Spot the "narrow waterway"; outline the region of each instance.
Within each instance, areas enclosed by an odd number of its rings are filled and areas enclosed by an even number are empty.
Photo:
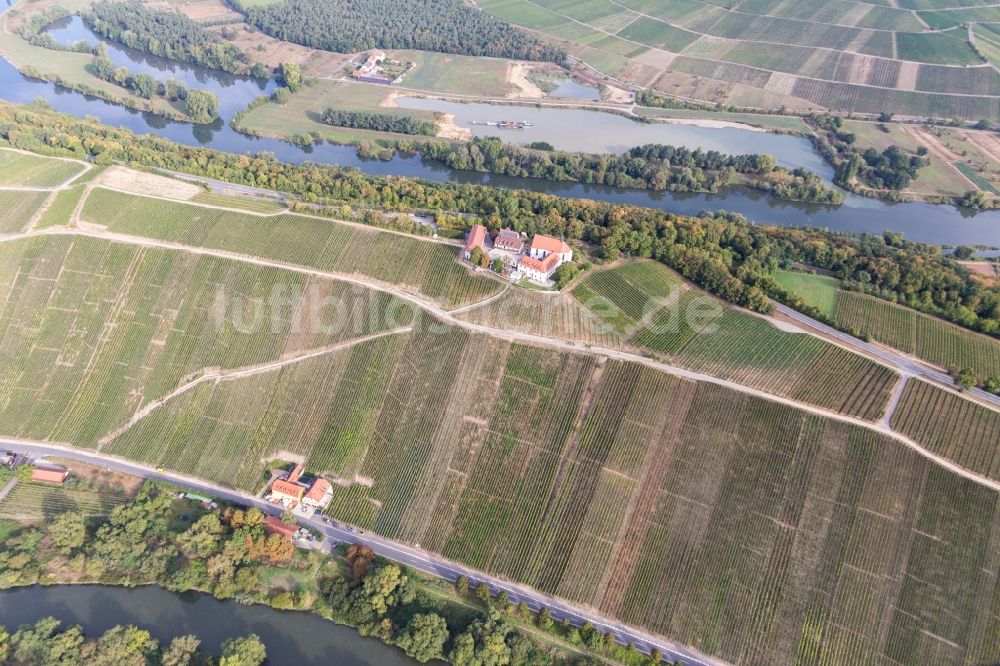
[[[0,591],[0,623],[13,633],[19,625],[33,623],[46,616],[56,617],[66,627],[79,623],[88,637],[94,638],[115,625],[133,624],[147,630],[166,647],[170,639],[178,635],[194,634],[202,640],[201,649],[219,655],[222,642],[230,638],[256,632],[267,646],[268,664],[276,666],[300,666],[304,664],[335,664],[339,666],[403,666],[416,663],[397,649],[375,640],[362,638],[355,629],[330,622],[310,613],[278,611],[266,606],[241,604],[231,600],[221,601],[208,595],[193,593],[176,594],[155,586],[132,588],[96,585],[37,586]]]
[[[268,151],[281,160],[296,163],[309,161],[355,167],[375,176],[395,175],[450,182],[482,184],[549,193],[556,195],[654,207],[681,214],[696,214],[705,210],[724,210],[741,213],[754,222],[790,226],[808,226],[844,232],[881,233],[886,230],[899,231],[912,240],[944,244],[979,244],[1000,247],[1000,210],[980,213],[924,203],[891,204],[847,193],[844,205],[831,207],[782,202],[758,192],[735,188],[714,195],[706,194],[655,192],[450,170],[443,165],[413,156],[400,156],[388,161],[359,159],[353,147],[322,144],[302,147],[271,139],[250,137],[234,131],[227,124],[233,113],[257,95],[269,93],[275,85],[156,58],[108,44],[109,57],[130,69],[148,71],[163,79],[173,76],[194,87],[212,90],[220,98],[222,117],[209,125],[191,125],[140,112],[41,81],[27,79],[6,61],[0,61],[0,98],[25,104],[44,97],[55,109],[81,117],[89,114],[112,126],[121,126],[139,133],[155,133],[184,145],[206,146],[235,153]],[[746,141],[752,139],[754,149],[792,138],[739,130],[742,134],[709,134],[731,138],[714,145],[726,153],[752,152]],[[55,33],[61,40],[97,39],[77,17],[55,27]],[[591,132],[629,120],[616,116],[578,110],[588,117]],[[816,154],[805,150],[802,159],[815,167]],[[665,126],[713,133],[727,130]]]

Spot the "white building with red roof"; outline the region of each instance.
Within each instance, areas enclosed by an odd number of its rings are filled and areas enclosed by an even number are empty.
[[[536,235],[532,240],[528,255],[519,260],[519,270],[533,281],[544,283],[549,281],[557,268],[563,263],[571,260],[573,251],[564,241],[548,236]]]

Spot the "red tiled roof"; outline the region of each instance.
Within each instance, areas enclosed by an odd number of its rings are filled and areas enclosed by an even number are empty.
[[[538,234],[533,237],[531,248],[553,253],[567,253],[573,251],[564,241],[548,236]]]
[[[36,467],[32,471],[31,480],[37,482],[60,484],[64,483],[65,480],[68,475],[68,470],[61,468]]]
[[[288,525],[275,516],[266,516],[263,521],[263,525],[266,531],[270,534],[279,534],[287,538],[291,539],[294,534],[298,529],[298,526]]]
[[[279,479],[279,480],[274,481],[271,487],[272,494],[280,494],[288,497],[292,497],[300,500],[305,490],[301,485],[284,480]]]
[[[287,479],[288,482],[293,483],[297,482],[301,476],[304,468],[302,464],[296,464],[292,471],[289,475]]]
[[[555,253],[551,253],[541,260],[528,256],[521,259],[520,264],[529,268],[546,274],[553,270],[560,259],[559,255]]]
[[[331,484],[324,479],[317,479],[307,493],[306,492],[305,498],[318,503],[322,501],[327,491],[331,488]]]
[[[486,234],[486,228],[482,225],[476,224],[470,230],[466,241],[465,248],[466,252],[471,252],[475,247],[484,245]]]

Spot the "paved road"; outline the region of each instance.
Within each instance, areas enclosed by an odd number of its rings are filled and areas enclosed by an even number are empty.
[[[951,387],[955,386],[952,377],[946,373],[934,369],[908,356],[862,340],[824,324],[780,303],[775,303],[778,312],[794,320],[805,327],[813,329],[834,338],[872,358],[898,370],[902,374]],[[1000,397],[977,388],[968,392],[981,401],[1000,407]]]
[[[474,585],[485,582],[495,594],[504,589],[513,603],[525,602],[534,612],[548,606],[555,620],[567,619],[577,627],[588,621],[603,632],[612,632],[621,644],[632,642],[641,652],[648,653],[654,647],[659,648],[666,659],[690,666],[722,666],[726,662],[701,654],[695,650],[669,642],[567,601],[555,598],[527,587],[498,579],[414,547],[399,543],[332,521],[328,523],[317,517],[307,519],[300,516],[299,523],[323,534],[331,540],[367,545],[380,555],[422,572],[453,581],[464,574]],[[75,449],[59,445],[0,439],[0,447],[31,456],[57,456],[101,466],[142,478],[166,481],[224,500],[258,508],[269,515],[281,515],[283,508],[248,494],[219,486],[207,481],[168,471],[161,472],[148,466],[107,454]]]

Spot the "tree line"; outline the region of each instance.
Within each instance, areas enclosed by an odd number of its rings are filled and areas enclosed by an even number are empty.
[[[131,625],[116,625],[95,638],[88,637],[80,625],[64,627],[58,619],[50,616],[39,619],[33,624],[22,625],[12,634],[0,625],[0,664],[15,664],[27,666],[81,666],[99,664],[158,666],[259,666],[266,658],[266,647],[255,633],[226,640],[222,645],[220,658],[200,650],[201,640],[191,634],[174,637],[165,648],[147,630]]]
[[[543,193],[478,185],[429,182],[410,178],[369,176],[357,170],[328,165],[280,163],[272,154],[234,155],[205,148],[181,146],[156,135],[136,136],[128,131],[40,108],[1,103],[0,108],[0,138],[27,150],[92,157],[99,163],[120,161],[167,169],[297,194],[306,202],[392,210],[466,214],[468,223],[479,219],[491,229],[510,227],[530,235],[539,233],[585,241],[599,247],[604,258],[613,259],[620,255],[656,258],[715,295],[757,311],[770,311],[768,296],[773,271],[784,261],[798,261],[831,270],[875,295],[992,335],[1000,332],[1000,287],[973,280],[967,270],[934,246],[913,243],[894,233],[877,236],[838,235],[821,230],[749,224],[741,215],[722,212],[691,217],[648,208],[605,202],[563,198]]]
[[[125,67],[118,67],[106,56],[102,54],[95,57],[92,63],[92,71],[101,79],[118,85],[145,99],[151,99],[154,95],[158,95],[170,101],[185,101],[185,113],[196,122],[205,123],[213,121],[218,115],[218,97],[210,91],[200,90],[188,90],[184,84],[171,78],[166,81],[160,81],[145,73],[132,73]]]
[[[380,559],[365,545],[351,545],[340,551],[343,559],[333,559],[315,551],[298,554],[288,537],[266,533],[264,515],[258,508],[207,508],[199,502],[178,500],[176,486],[147,480],[132,498],[99,519],[71,511],[52,516],[42,524],[18,528],[0,544],[0,588],[34,585],[38,582],[94,582],[130,586],[155,583],[175,592],[198,589],[221,599],[237,598],[241,603],[264,603],[280,610],[304,610],[358,628],[360,633],[400,647],[407,655],[421,662],[446,658],[457,666],[511,663],[528,666],[587,665],[597,662],[543,649],[512,623],[514,617],[554,631],[550,613],[531,614],[524,605],[514,606],[503,593],[493,598],[485,585],[476,589],[483,608],[467,608],[441,602],[439,594],[426,591],[402,566]],[[221,666],[257,666],[265,660],[265,647],[254,634],[226,641],[220,660],[199,653],[195,636],[178,637],[163,651],[145,630],[132,627],[117,628],[89,644],[76,626],[59,632],[59,622],[50,619],[22,628],[12,636],[0,631],[0,663],[31,664],[160,664],[167,666],[217,663]],[[607,653],[613,650],[628,651],[587,624],[579,631],[566,626],[567,637],[574,643]],[[302,582],[294,590],[273,589],[269,582],[275,575],[289,575]],[[468,581],[460,578],[456,592],[471,597]],[[287,512],[280,520],[292,526],[296,520]]]
[[[96,53],[98,48],[83,40],[78,41],[71,44],[62,44],[49,33],[43,30],[57,20],[71,16],[70,12],[62,6],[54,5],[46,8],[42,11],[34,13],[27,17],[19,30],[19,34],[24,40],[33,45],[54,50],[69,51],[87,53]]]
[[[196,22],[176,11],[150,9],[138,0],[129,0],[125,2],[101,0],[82,13],[83,20],[98,34],[105,38],[148,53],[192,64],[237,74],[245,74],[250,70],[246,57],[235,45],[221,40],[217,34],[204,28]]]
[[[837,205],[843,201],[841,193],[825,186],[818,175],[799,169],[792,171],[777,166],[774,156],[758,154],[725,155],[718,152],[656,144],[635,147],[624,154],[590,154],[531,149],[504,143],[498,137],[476,138],[469,142],[456,144],[441,142],[428,143],[418,148],[424,157],[443,162],[452,168],[490,172],[518,177],[528,177],[630,188],[686,192],[717,191],[721,187],[735,183],[735,174],[749,176],[742,182],[751,187],[769,192],[784,199]]]
[[[387,114],[359,111],[352,111],[327,108],[322,115],[322,122],[328,125],[402,134],[434,136],[436,132],[436,126],[433,122],[424,121],[408,116],[395,116]]]
[[[465,55],[548,61],[563,63],[567,56],[562,49],[545,43],[485,12],[471,8],[460,0],[291,0],[267,4],[247,3],[231,0],[236,9],[245,15],[249,23],[272,37],[319,49],[348,53],[373,49],[413,49]]]
[[[813,137],[813,142],[819,152],[836,167],[835,182],[848,189],[856,189],[855,180],[874,189],[898,192],[907,188],[917,176],[919,170],[928,164],[925,148],[918,155],[912,155],[894,144],[881,151],[871,147],[862,152],[855,145],[857,135],[843,130],[843,119],[839,116],[828,114],[819,114],[807,117],[809,124],[819,131]]]

